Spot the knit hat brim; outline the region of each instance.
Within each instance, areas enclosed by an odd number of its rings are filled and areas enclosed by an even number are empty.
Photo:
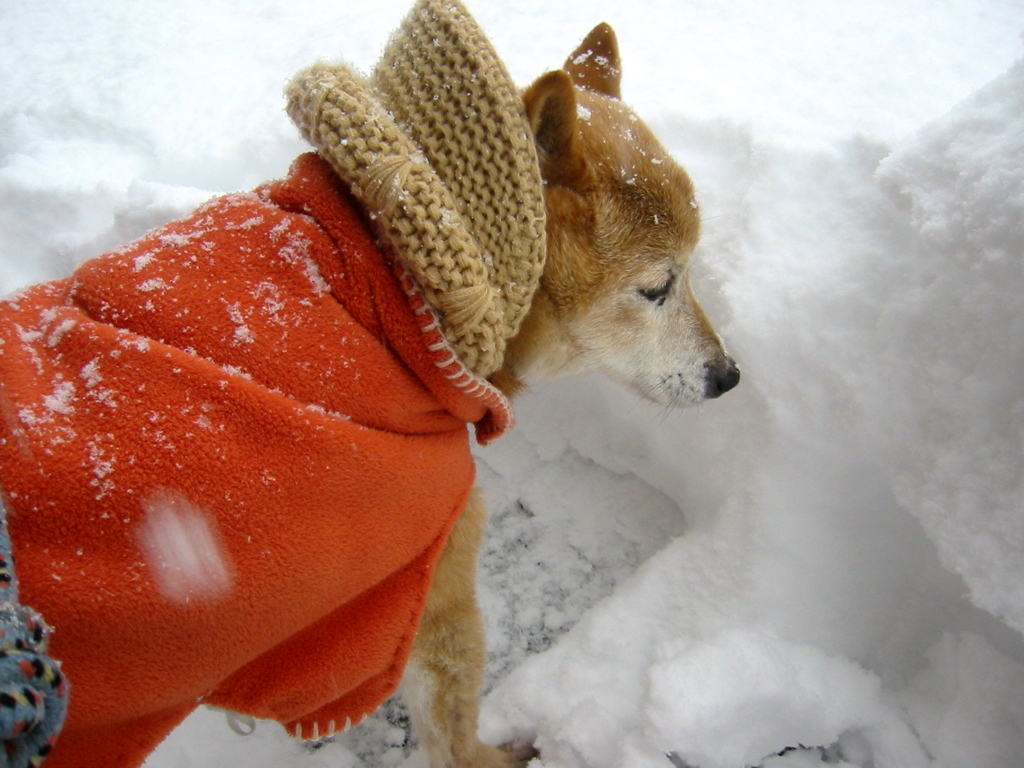
[[[462,362],[483,378],[501,367],[507,340],[517,333],[539,283],[545,255],[545,212],[539,163],[519,91],[481,29],[457,0],[419,0],[393,36],[368,82],[346,64],[317,64],[300,72],[287,87],[289,115],[364,205],[380,239],[409,270],[440,319],[446,338]]]

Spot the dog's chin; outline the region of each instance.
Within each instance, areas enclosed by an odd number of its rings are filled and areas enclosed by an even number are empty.
[[[677,373],[649,379],[638,377],[631,378],[615,375],[610,375],[619,385],[647,401],[660,406],[675,408],[685,408],[699,405],[707,400],[706,387],[703,379],[696,381]]]

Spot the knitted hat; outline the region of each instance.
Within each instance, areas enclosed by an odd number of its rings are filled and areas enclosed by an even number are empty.
[[[286,88],[289,115],[366,208],[379,237],[412,274],[430,306],[438,313],[446,338],[463,364],[484,378],[501,367],[507,339],[517,332],[540,280],[545,254],[545,214],[542,183],[536,151],[520,94],[486,36],[458,0],[419,0],[394,35],[368,81],[344,63],[319,63],[300,72]]]

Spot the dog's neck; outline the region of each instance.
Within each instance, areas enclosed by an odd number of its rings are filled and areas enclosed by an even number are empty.
[[[541,286],[535,294],[529,311],[518,333],[508,340],[506,355],[502,367],[490,376],[490,381],[509,399],[513,398],[531,384],[575,372],[574,361],[580,360],[580,351],[573,340],[565,334],[563,325],[556,321],[556,312],[549,297]]]
[[[299,73],[288,87],[288,111],[294,121],[364,205],[380,240],[411,273],[439,318],[452,349],[471,371],[486,378],[502,366],[508,339],[517,334],[539,283],[545,256],[545,210],[539,162],[520,94],[485,36],[470,15],[454,0],[420,0],[397,32],[368,81],[344,64],[318,64]]]

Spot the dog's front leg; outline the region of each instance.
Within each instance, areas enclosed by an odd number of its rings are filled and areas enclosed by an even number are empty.
[[[478,491],[474,490],[439,559],[422,621],[402,687],[403,697],[409,707],[421,745],[429,756],[431,768],[508,768],[526,763],[535,753],[529,750],[500,749],[481,743],[477,735],[479,704],[486,661],[486,647],[482,618],[476,601],[475,584],[478,553],[486,521],[485,505]]]

